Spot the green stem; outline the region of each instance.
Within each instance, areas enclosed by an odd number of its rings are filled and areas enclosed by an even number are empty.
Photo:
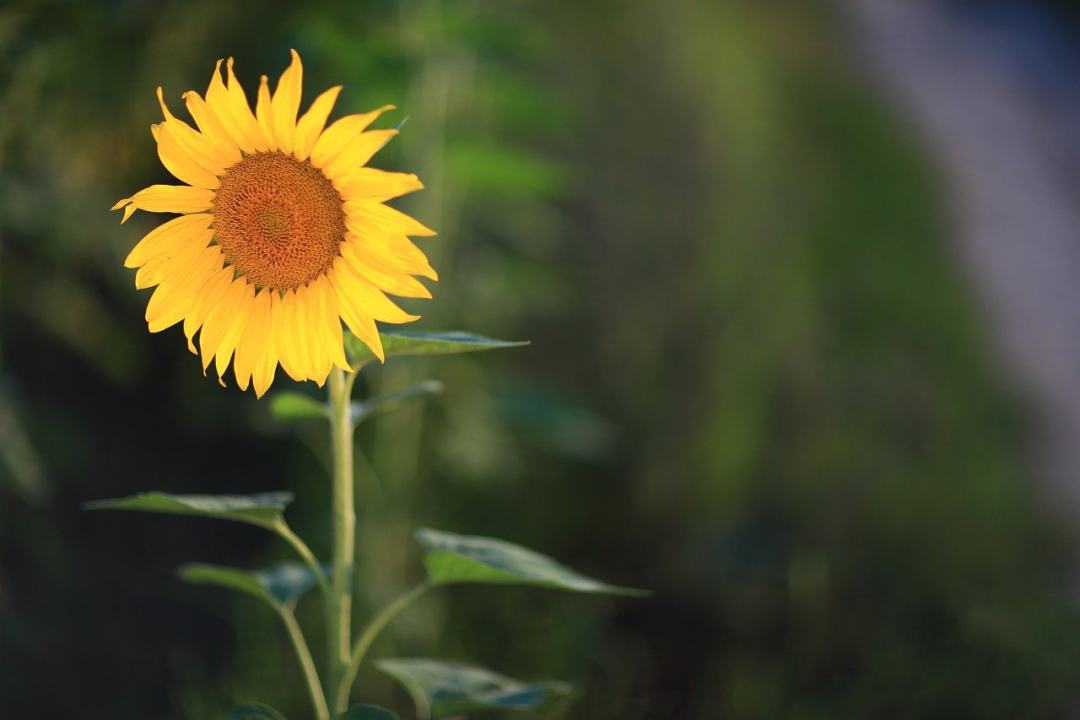
[[[315,714],[316,720],[329,720],[330,717],[325,695],[309,648],[293,612],[288,608],[279,606],[278,610],[292,642],[303,671]]]
[[[286,541],[297,553],[312,571],[319,585],[324,598],[329,598],[331,594],[331,588],[325,572],[310,549],[299,536],[297,536],[283,519],[279,519],[272,527],[273,531]]]
[[[338,686],[349,665],[349,642],[351,635],[352,579],[355,541],[355,521],[353,459],[353,426],[350,416],[350,401],[352,388],[356,375],[334,367],[329,379],[330,432],[333,461],[332,509],[333,523],[333,558],[331,580],[332,590],[328,604],[329,614],[327,620],[329,657],[328,693]],[[338,714],[347,708],[339,703],[334,709]]]
[[[383,628],[399,613],[433,587],[432,583],[428,581],[417,586],[382,609],[378,615],[373,618],[354,643],[349,664],[339,684],[337,693],[337,706],[343,708],[347,706],[352,686],[355,681],[359,668],[368,650]]]

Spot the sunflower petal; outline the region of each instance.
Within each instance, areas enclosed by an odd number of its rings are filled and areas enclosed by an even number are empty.
[[[417,320],[419,316],[408,314],[392,302],[386,295],[367,280],[356,273],[350,263],[340,256],[335,262],[331,270],[340,299],[343,295],[361,312],[375,320],[395,324],[411,322]]]
[[[172,132],[166,132],[163,123],[151,127],[152,134],[157,142],[158,155],[164,167],[176,178],[189,185],[211,189],[216,189],[220,184],[217,176],[197,163],[181,145]]]
[[[271,151],[279,149],[272,108],[272,103],[267,76],[262,74],[257,94],[257,100],[255,116],[262,132],[268,141],[268,146]]]
[[[200,346],[204,371],[209,365],[211,359],[215,360],[217,375],[222,378],[243,327],[254,296],[253,287],[242,278],[233,280],[222,302],[209,312],[200,333]]]
[[[289,377],[295,381],[300,382],[307,379],[305,375],[300,369],[300,363],[298,362],[297,341],[293,326],[296,312],[295,302],[296,304],[295,291],[290,289],[282,296],[281,301],[277,307],[279,316],[275,321],[275,331],[277,338],[279,362]]]
[[[234,273],[232,267],[223,267],[214,272],[213,276],[200,293],[197,301],[184,319],[183,330],[187,340],[189,349],[192,353],[197,354],[198,352],[194,343],[194,337],[201,327],[210,311],[220,303],[230,286]]]
[[[181,186],[169,185],[152,185],[117,203],[111,210],[116,210],[127,206],[131,211],[138,210],[160,213],[197,213],[211,208],[215,194],[213,190],[185,185]],[[130,215],[125,213],[125,221]]]
[[[293,155],[300,160],[307,160],[319,136],[325,127],[325,123],[343,86],[336,86],[324,92],[317,97],[308,110],[298,121],[294,140]]]
[[[178,244],[168,252],[161,253],[150,259],[140,267],[136,274],[135,283],[137,289],[142,289],[159,284],[169,277],[171,272],[181,271],[196,259],[208,245],[211,237],[210,233],[206,231],[201,238],[196,238],[191,241]]]
[[[347,225],[349,230],[344,243],[351,246],[351,251],[365,262],[371,262],[393,270],[438,281],[438,275],[436,271],[430,264],[425,254],[404,235],[383,233],[366,229],[357,230],[353,225]]]
[[[399,132],[394,129],[363,132],[351,139],[332,160],[328,161],[323,168],[325,174],[332,179],[353,171],[363,166]]]
[[[193,91],[189,91],[181,95],[189,112],[203,135],[227,161],[226,168],[241,160],[240,148],[213,107],[197,93]]]
[[[317,302],[318,318],[316,322],[316,328],[328,357],[333,365],[346,370],[352,369],[344,355],[344,340],[337,300],[332,288],[324,274],[311,284],[315,292]]]
[[[228,87],[222,82],[220,70],[221,60],[218,61],[207,92],[207,101],[215,111],[235,141],[246,154],[266,150],[268,146],[267,142],[252,113],[246,95],[233,70],[233,59],[229,58],[227,62]]]
[[[275,291],[269,291],[270,301],[268,327],[268,334],[262,354],[255,363],[252,373],[252,384],[257,398],[261,398],[273,382],[278,362],[277,339],[280,333],[280,295]]]
[[[315,144],[311,154],[311,161],[314,167],[320,168],[335,159],[354,137],[362,132],[384,112],[396,108],[392,105],[387,105],[367,113],[351,115],[340,118],[330,125],[319,137]]]
[[[301,99],[302,87],[302,65],[299,55],[295,50],[291,50],[292,62],[280,77],[271,101],[274,126],[279,148],[283,152],[288,154],[293,152],[296,129],[296,122]]]
[[[193,214],[175,218],[157,227],[140,240],[125,259],[124,266],[128,268],[137,268],[158,255],[175,251],[177,247],[186,244],[207,245],[212,237],[212,231],[207,230],[213,218],[211,214]]]
[[[400,233],[410,236],[433,236],[437,233],[411,217],[395,209],[377,202],[366,200],[352,200],[344,202],[347,220],[361,226],[368,225],[383,232]]]
[[[383,171],[375,168],[360,167],[333,177],[333,184],[344,199],[367,199],[381,202],[423,189],[423,184],[415,174]],[[327,168],[328,173],[333,172]]]
[[[213,277],[214,272],[222,267],[223,259],[220,252],[217,248],[207,247],[194,260],[184,266],[171,269],[166,280],[159,285],[148,303],[145,315],[151,333],[159,332],[181,321],[195,307],[203,290]]]
[[[381,362],[385,359],[380,337],[373,318],[358,305],[347,289],[347,284],[336,273],[332,272],[327,276],[338,302],[338,312],[354,336],[363,342]]]
[[[311,326],[311,305],[309,289],[305,285],[296,289],[294,301],[293,326],[292,336],[296,343],[296,362],[298,371],[303,374],[306,378],[314,380],[317,373],[316,364],[313,357],[313,349],[314,345],[309,338]]]
[[[410,275],[389,269],[381,262],[367,262],[363,257],[359,255],[355,243],[343,243],[341,248],[342,254],[356,275],[360,276],[385,293],[401,297],[429,299],[432,297],[430,290]]]
[[[242,334],[237,344],[233,361],[233,369],[238,386],[242,391],[247,389],[256,362],[262,355],[269,337],[270,325],[271,290],[264,288],[255,296]]]
[[[172,115],[164,101],[162,86],[157,87],[157,96],[165,121],[160,125],[162,134],[171,136],[177,145],[190,159],[212,175],[219,176],[223,174],[226,167],[232,164],[230,153],[216,148],[212,142],[185,122]]]

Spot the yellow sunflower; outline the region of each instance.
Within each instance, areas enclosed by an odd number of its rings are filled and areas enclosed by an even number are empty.
[[[201,354],[204,373],[212,361],[221,381],[231,361],[238,386],[261,395],[271,386],[278,364],[293,380],[324,383],[333,366],[349,369],[344,352],[342,322],[382,360],[384,355],[375,322],[400,323],[415,321],[386,296],[430,298],[430,291],[413,276],[438,279],[424,254],[408,237],[436,234],[412,218],[383,203],[423,187],[417,176],[364,167],[398,131],[367,129],[388,106],[367,113],[345,116],[325,126],[341,86],[324,91],[298,119],[302,85],[302,64],[295,50],[291,61],[271,95],[266,75],[261,78],[254,114],[228,59],[225,83],[219,59],[204,98],[192,90],[181,96],[198,129],[172,115],[157,88],[164,121],[151,127],[162,165],[184,185],[152,185],[115,204],[127,220],[135,210],[181,214],[148,233],[128,255],[124,266],[137,269],[136,288],[157,286],[147,305],[146,319],[152,333],[182,322],[191,352]]]

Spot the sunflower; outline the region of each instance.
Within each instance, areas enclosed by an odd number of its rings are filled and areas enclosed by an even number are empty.
[[[231,361],[238,386],[262,396],[273,381],[278,364],[295,381],[312,380],[322,385],[334,366],[347,370],[342,323],[381,360],[384,354],[375,322],[404,323],[419,319],[401,310],[386,295],[430,299],[430,292],[415,276],[438,280],[424,253],[412,243],[409,236],[430,236],[436,233],[384,202],[424,187],[415,175],[368,168],[366,164],[398,131],[368,128],[389,106],[325,123],[342,87],[325,90],[298,119],[302,85],[302,63],[295,50],[272,95],[265,75],[261,78],[254,114],[228,59],[224,81],[219,59],[204,97],[191,90],[181,96],[198,129],[171,114],[160,87],[156,88],[165,121],[150,127],[162,163],[183,185],[152,185],[117,203],[112,210],[124,209],[123,223],[137,210],[180,214],[144,236],[127,257],[124,266],[137,269],[135,284],[140,289],[156,286],[145,311],[150,332],[159,332],[181,322],[191,351],[201,356],[204,374],[212,361],[221,383]]]

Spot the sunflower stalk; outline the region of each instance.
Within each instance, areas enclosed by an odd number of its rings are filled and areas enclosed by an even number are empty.
[[[333,464],[332,508],[333,524],[333,550],[330,597],[327,622],[329,656],[327,697],[338,697],[336,690],[344,679],[350,663],[350,654],[353,569],[355,541],[355,513],[353,462],[353,422],[351,416],[351,395],[356,373],[335,368],[330,374],[328,393]],[[333,709],[336,714],[347,710],[347,692],[344,701],[338,700]]]

